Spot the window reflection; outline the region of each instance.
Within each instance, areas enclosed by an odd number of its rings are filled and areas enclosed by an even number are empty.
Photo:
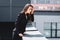
[[[56,23],[52,23],[52,29],[56,29]]]
[[[57,23],[57,29],[60,29],[60,23]]]
[[[51,37],[51,33],[50,30],[45,30],[45,36],[47,37]]]
[[[57,31],[57,37],[60,37],[60,31]]]
[[[60,22],[45,22],[44,25],[44,33],[46,37],[56,37],[54,38],[60,37]]]
[[[55,37],[55,31],[56,30],[52,31],[52,37]]]

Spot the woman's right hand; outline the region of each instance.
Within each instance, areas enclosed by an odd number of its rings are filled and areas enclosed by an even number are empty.
[[[21,33],[17,34],[21,37],[24,35]]]

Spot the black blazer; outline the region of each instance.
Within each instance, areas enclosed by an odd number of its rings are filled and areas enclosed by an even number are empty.
[[[22,35],[25,31],[25,29],[29,19],[28,15],[26,20],[26,16],[25,13],[20,13],[17,18],[15,24],[16,28],[16,32],[17,34],[22,33]],[[31,16],[31,21],[33,22],[34,21],[34,17],[32,13],[30,16]]]

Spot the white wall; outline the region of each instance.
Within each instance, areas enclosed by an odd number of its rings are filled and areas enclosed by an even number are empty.
[[[44,22],[60,22],[60,16],[56,15],[34,15],[34,22],[36,22],[36,26],[38,30],[42,33],[44,33]]]

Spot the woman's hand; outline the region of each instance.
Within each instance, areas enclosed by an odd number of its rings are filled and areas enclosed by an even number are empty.
[[[21,37],[24,35],[21,33],[17,34]]]
[[[34,8],[31,13],[32,15],[34,11]]]

